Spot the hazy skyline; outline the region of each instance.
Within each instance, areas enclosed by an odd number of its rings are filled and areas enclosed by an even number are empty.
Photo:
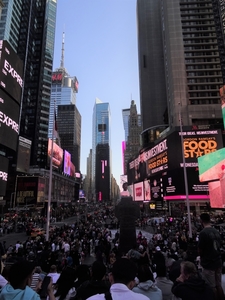
[[[102,102],[108,102],[110,106],[112,120],[111,137],[112,163],[112,173],[119,185],[120,174],[122,176],[122,153],[121,144],[125,137],[122,116],[122,109],[129,108],[133,99],[137,105],[138,113],[140,113],[137,40],[136,19],[136,0],[67,0],[57,0],[57,13],[54,58],[53,71],[60,66],[63,31],[65,34],[65,56],[64,65],[68,72],[72,76],[76,76],[79,82],[79,88],[76,105],[82,117],[81,138],[81,154],[80,171],[86,175],[86,162],[89,152],[92,147],[92,117],[95,98],[99,98]]]

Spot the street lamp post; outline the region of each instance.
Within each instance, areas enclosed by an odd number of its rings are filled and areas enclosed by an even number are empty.
[[[187,174],[185,159],[184,153],[183,140],[183,130],[181,116],[181,104],[179,101],[179,117],[180,131],[181,139],[182,157],[183,162],[184,180],[185,188],[186,198],[187,212],[188,218],[189,234],[189,238],[192,238],[192,229],[191,222],[190,209],[190,205],[188,189]]]

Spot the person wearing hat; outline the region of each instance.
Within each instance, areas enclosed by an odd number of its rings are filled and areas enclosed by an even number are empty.
[[[89,300],[103,300],[107,299],[138,300],[149,300],[149,298],[144,295],[136,293],[135,294],[132,290],[136,284],[135,279],[137,272],[136,264],[127,258],[118,258],[113,265],[111,273],[109,275],[109,279],[111,284],[110,291],[109,293],[101,294],[97,294],[86,299]]]

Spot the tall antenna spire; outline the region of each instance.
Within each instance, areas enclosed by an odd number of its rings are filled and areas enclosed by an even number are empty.
[[[65,33],[63,32],[62,42],[62,46],[61,59],[60,68],[63,69],[64,69],[64,47]]]

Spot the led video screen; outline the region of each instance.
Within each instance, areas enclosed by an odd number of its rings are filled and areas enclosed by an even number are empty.
[[[8,176],[8,159],[6,157],[0,156],[0,196],[5,196],[7,182]]]

